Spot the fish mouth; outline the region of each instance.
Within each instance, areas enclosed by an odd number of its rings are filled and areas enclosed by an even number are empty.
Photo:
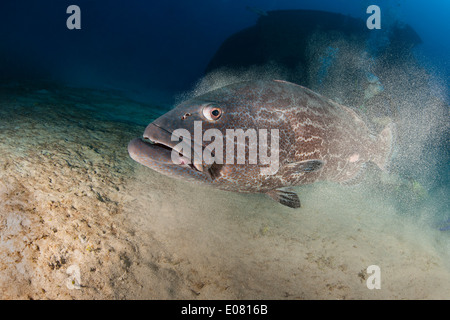
[[[202,163],[198,163],[195,159],[202,159],[198,157],[195,157],[194,142],[184,137],[178,137],[171,131],[155,123],[151,123],[146,128],[142,137],[131,141],[128,148],[130,155],[134,160],[152,168],[153,167],[163,166],[166,167],[169,165],[181,166],[197,172],[203,173],[206,166]],[[182,152],[189,150],[194,159],[187,158]]]

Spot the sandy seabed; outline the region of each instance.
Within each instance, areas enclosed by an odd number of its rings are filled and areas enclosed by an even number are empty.
[[[303,208],[296,210],[284,207],[264,196],[230,193],[167,178],[129,159],[127,148],[128,141],[142,134],[145,124],[155,118],[154,109],[110,92],[49,86],[22,87],[18,84],[0,88],[0,299],[435,299],[450,299],[450,241],[448,232],[440,232],[398,213],[392,200],[357,187],[351,188],[325,183],[298,188]],[[381,268],[381,289],[369,290],[366,285],[367,269],[372,264]],[[141,119],[143,124],[133,123],[130,119]],[[79,270],[78,278],[72,270]]]

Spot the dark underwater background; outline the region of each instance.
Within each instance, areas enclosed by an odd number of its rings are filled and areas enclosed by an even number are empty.
[[[0,131],[1,138],[0,211],[0,255],[11,274],[0,274],[0,298],[21,298],[45,296],[56,298],[104,297],[111,298],[143,297],[164,298],[214,297],[237,298],[268,298],[295,297],[282,291],[283,281],[276,283],[276,275],[261,267],[261,276],[245,289],[218,289],[210,284],[225,281],[224,287],[238,288],[231,278],[217,280],[200,267],[192,274],[190,264],[211,265],[214,274],[237,274],[236,278],[245,282],[247,274],[257,274],[259,269],[251,261],[237,267],[238,253],[226,262],[214,255],[223,245],[217,234],[227,235],[230,249],[248,240],[244,255],[262,249],[255,239],[273,236],[270,246],[287,235],[312,248],[305,259],[316,264],[319,271],[330,267],[348,273],[345,264],[334,265],[314,242],[319,233],[324,240],[342,235],[332,225],[348,225],[362,218],[354,212],[386,213],[373,223],[381,230],[402,230],[430,252],[436,249],[442,259],[430,258],[421,269],[418,291],[426,287],[428,267],[441,264],[450,269],[450,207],[449,190],[450,136],[449,132],[450,46],[449,2],[441,0],[396,0],[374,1],[342,0],[313,1],[287,0],[205,0],[187,1],[1,0],[0,5]],[[306,205],[305,214],[330,214],[330,218],[305,218],[289,216],[275,204],[266,206],[263,197],[225,196],[219,191],[211,191],[223,209],[216,220],[208,216],[215,201],[211,198],[201,205],[193,202],[205,197],[130,161],[126,152],[127,142],[142,133],[146,125],[184,99],[241,79],[262,78],[281,78],[304,85],[328,97],[364,112],[376,132],[386,117],[397,122],[399,138],[389,177],[382,177],[383,186],[369,184],[344,191],[335,187],[306,187],[300,194]],[[257,40],[239,42],[237,35],[254,35],[264,27],[264,35],[286,35],[285,50],[295,50],[296,37],[278,27],[277,12],[297,9],[326,11],[366,21],[366,8],[373,3],[381,8],[381,30],[352,29],[349,36],[341,41],[338,35],[305,42],[304,69],[297,68],[297,61],[279,59],[274,63],[264,60],[255,49]],[[85,289],[85,295],[52,291],[52,276],[61,283],[67,279],[62,270],[71,263],[79,263],[89,276],[84,276],[106,290],[104,296]],[[314,292],[314,282],[295,298],[368,297],[342,287],[338,296]],[[66,8],[74,3],[81,8],[81,30],[68,30]],[[110,280],[97,280],[93,267],[122,280],[123,273],[135,277],[120,285]],[[143,281],[142,288],[150,288],[155,284],[144,280],[155,276],[164,295],[136,289],[135,282]],[[192,200],[180,206],[169,206],[173,192]],[[348,45],[361,34],[374,41],[363,42],[359,52]],[[157,253],[128,240],[136,235],[135,242],[156,241]],[[310,225],[318,228],[299,235],[292,223]],[[226,223],[251,230],[248,238],[226,227]],[[106,270],[98,265],[103,258],[120,267]],[[402,257],[422,259],[413,251],[398,249]],[[101,244],[94,244],[95,232],[111,236]],[[449,282],[448,273],[437,273],[435,284]],[[12,279],[21,279],[17,290],[7,291]],[[273,285],[273,297],[263,288],[266,280]],[[236,39],[241,46],[223,46],[227,39]],[[139,225],[148,227],[150,236],[135,230]],[[202,249],[213,256],[210,261],[199,253]],[[194,240],[204,243],[194,253]],[[39,283],[28,292],[28,281]],[[141,269],[139,258],[151,269]],[[37,249],[28,253],[31,243],[36,243]],[[25,264],[28,260],[39,263],[38,267]],[[390,30],[407,30],[393,36]],[[337,222],[342,212],[352,212]],[[211,281],[199,284],[202,275]],[[165,282],[178,283],[175,287],[165,286]],[[78,238],[76,246],[66,239]],[[322,196],[334,197],[328,204]],[[149,217],[144,214],[149,207],[153,210]],[[74,231],[68,227],[77,218]],[[43,231],[32,231],[37,223]],[[391,249],[397,253],[395,238]],[[396,292],[388,298],[403,297]],[[32,240],[22,244],[22,236]],[[20,250],[25,259],[15,257]],[[404,221],[415,221],[412,228]],[[115,251],[105,245],[109,240]],[[388,222],[393,215],[397,224]],[[443,292],[448,292],[448,285],[443,285]],[[169,240],[179,233],[180,239]],[[447,298],[436,292],[436,298]],[[284,268],[276,263],[275,270]]]
[[[199,0],[194,2],[180,1],[123,1],[97,1],[81,0],[76,3],[82,10],[82,30],[71,31],[64,27],[68,16],[65,12],[71,1],[19,1],[5,0],[0,3],[1,51],[1,79],[22,79],[45,78],[81,85],[118,87],[137,91],[143,94],[149,90],[171,92],[189,90],[198,79],[203,76],[208,63],[223,41],[232,34],[255,24],[259,16],[245,7],[256,7],[264,10],[307,9],[320,10],[344,14],[363,19],[367,19],[366,8],[371,4],[378,4],[382,10],[382,26],[394,20],[400,20],[412,26],[423,41],[418,51],[426,63],[439,70],[443,79],[449,79],[450,67],[448,61],[450,42],[446,36],[450,31],[450,26],[447,22],[448,4],[440,0],[422,1],[351,1],[347,0],[327,1],[292,1],[288,0],[268,1],[217,1]]]

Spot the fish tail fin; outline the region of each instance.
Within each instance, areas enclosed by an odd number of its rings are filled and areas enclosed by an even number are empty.
[[[373,156],[371,160],[373,162],[382,170],[387,170],[394,151],[395,138],[396,132],[396,127],[394,123],[389,123],[381,132],[374,143],[372,148],[373,148],[372,152]]]

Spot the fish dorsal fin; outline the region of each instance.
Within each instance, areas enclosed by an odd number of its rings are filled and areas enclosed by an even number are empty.
[[[300,208],[301,206],[300,200],[297,194],[291,191],[287,191],[286,189],[275,189],[266,193],[269,197],[283,205],[287,206],[291,208]]]
[[[301,173],[302,171],[303,173],[314,172],[320,170],[323,166],[323,161],[316,159],[312,159],[314,160],[309,160],[297,162],[293,162],[286,165],[286,167],[293,171]]]

